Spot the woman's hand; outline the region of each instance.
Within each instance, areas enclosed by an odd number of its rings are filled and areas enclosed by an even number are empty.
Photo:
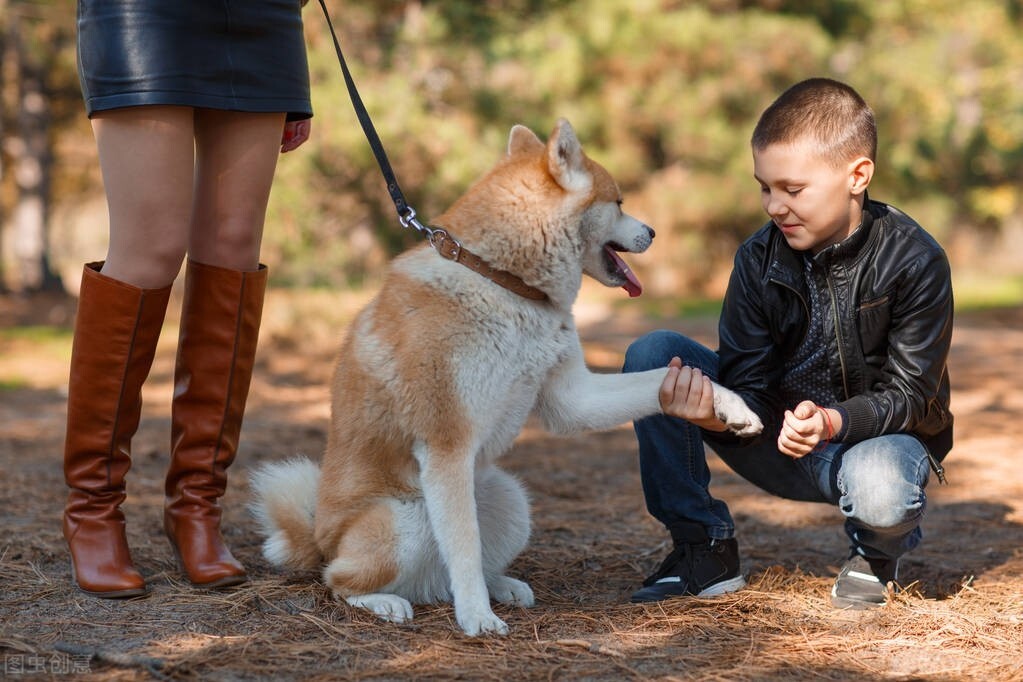
[[[311,128],[311,119],[303,119],[305,120],[290,121],[285,124],[281,143],[281,152],[284,153],[294,150],[308,140]]]

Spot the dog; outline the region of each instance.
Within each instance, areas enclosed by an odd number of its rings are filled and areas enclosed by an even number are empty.
[[[634,297],[642,287],[618,252],[645,252],[655,235],[650,227],[622,212],[620,191],[609,172],[585,155],[570,123],[561,119],[546,142],[521,124],[511,128],[506,156],[437,219],[449,257],[441,257],[426,243],[395,257],[375,298],[356,317],[340,352],[332,384],[330,429],[321,466],[302,458],[267,464],[252,475],[255,514],[266,538],[262,550],[268,562],[281,567],[323,570],[323,579],[335,596],[391,622],[412,620],[414,603],[453,602],[457,623],[467,635],[507,634],[507,625],[493,612],[490,600],[529,608],[535,601],[529,584],[505,574],[508,565],[526,547],[530,532],[529,504],[522,483],[496,465],[533,411],[551,433],[566,434],[609,428],[659,412],[658,392],[667,368],[627,374],[595,374],[587,369],[571,310],[585,273],[608,287],[623,287]],[[762,424],[737,394],[715,385],[715,413],[737,434],[759,433]],[[464,250],[480,261],[467,266],[449,255]]]

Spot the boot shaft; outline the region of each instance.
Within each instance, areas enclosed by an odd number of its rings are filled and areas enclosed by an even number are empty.
[[[227,469],[236,456],[242,421],[253,369],[267,275],[265,266],[254,272],[235,271],[189,261],[186,271],[186,282],[179,339],[172,410],[172,461],[166,478],[165,529],[191,582],[211,588],[234,585],[246,580],[245,568],[232,556],[220,533],[221,510],[218,501],[227,487]]]
[[[215,477],[234,461],[254,364],[267,275],[265,265],[252,272],[230,270],[188,261],[175,373],[174,398],[172,408],[172,463],[168,481],[168,495],[172,494],[173,484],[178,476],[194,472],[206,472]]]
[[[100,273],[101,263],[90,263],[84,267],[73,342],[68,389],[67,426],[64,459],[65,476],[69,486],[94,492],[123,490],[123,480],[130,464],[130,441],[138,427],[141,411],[141,389],[152,365],[170,294],[171,287],[146,290],[112,279]]]

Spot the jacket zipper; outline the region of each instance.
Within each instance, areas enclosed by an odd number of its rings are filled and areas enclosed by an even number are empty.
[[[947,485],[947,482],[945,474],[945,470],[941,463],[932,455],[928,449],[924,445],[931,468],[935,473],[940,483],[938,484]]]
[[[838,313],[838,306],[830,272],[827,272],[825,276],[829,295],[832,305],[832,314],[834,330],[836,338],[845,398],[846,400],[850,399],[850,394],[847,375],[847,370],[845,357],[843,349],[843,341]]]

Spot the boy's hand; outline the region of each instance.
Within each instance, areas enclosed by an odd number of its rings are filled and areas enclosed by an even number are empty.
[[[664,414],[684,419],[697,426],[712,431],[726,431],[726,426],[715,416],[712,381],[698,369],[684,366],[678,357],[673,357],[669,364],[668,372],[663,381],[659,393],[659,403]]]
[[[827,425],[823,416],[814,402],[806,400],[801,402],[792,410],[786,410],[783,423],[778,439],[778,448],[782,453],[795,458],[800,458],[811,452],[820,442],[827,432]]]

